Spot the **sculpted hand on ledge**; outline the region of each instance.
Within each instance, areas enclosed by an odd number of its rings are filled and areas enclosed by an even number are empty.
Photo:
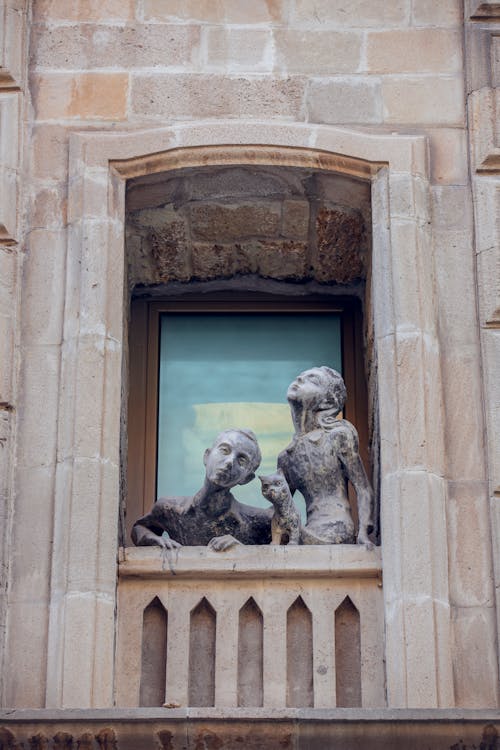
[[[250,430],[230,429],[219,434],[211,448],[206,450],[204,456],[206,474],[203,486],[193,497],[174,497],[160,498],[149,513],[134,524],[131,537],[136,545],[156,545],[170,549],[185,545],[209,545],[214,551],[223,551],[239,543],[248,544],[268,544],[271,539],[271,514],[269,510],[256,508],[238,502],[229,490],[233,487],[251,482],[261,461],[261,453],[254,433]]]
[[[208,544],[209,549],[216,551],[224,551],[234,546],[242,544],[237,539],[230,534],[226,535],[212,538]]]

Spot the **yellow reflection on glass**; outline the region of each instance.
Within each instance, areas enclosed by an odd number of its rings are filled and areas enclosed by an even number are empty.
[[[277,455],[290,443],[293,431],[288,404],[239,402],[240,403],[220,403],[194,404],[195,420],[193,426],[183,428],[182,440],[186,471],[200,476],[200,485],[203,478],[203,469],[202,458],[205,448],[212,444],[216,432],[235,427],[249,428],[256,433],[262,455],[262,463],[257,473],[264,474],[275,471]],[[234,487],[234,495],[245,502],[255,505],[263,505],[260,495],[260,482],[252,482],[247,485]]]

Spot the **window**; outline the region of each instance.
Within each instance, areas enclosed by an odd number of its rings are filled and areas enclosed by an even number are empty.
[[[232,294],[215,298],[186,298],[159,302],[137,299],[132,302],[130,333],[130,390],[129,403],[127,528],[150,507],[157,497],[169,495],[190,495],[200,488],[204,476],[203,453],[220,431],[229,427],[250,427],[257,435],[263,458],[259,473],[269,473],[275,469],[277,456],[290,441],[293,431],[286,395],[287,386],[299,372],[315,365],[328,364],[343,373],[349,395],[345,416],[357,426],[366,467],[367,449],[366,391],[363,374],[361,316],[356,300],[313,297],[292,300],[271,296],[261,297]],[[235,488],[235,495],[243,502],[268,507],[257,482]],[[303,499],[295,497],[299,507]]]

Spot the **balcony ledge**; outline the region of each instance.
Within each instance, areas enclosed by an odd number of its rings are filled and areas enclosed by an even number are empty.
[[[380,578],[382,573],[381,548],[377,547],[370,550],[358,545],[317,545],[291,546],[261,545],[251,546],[239,545],[223,552],[215,552],[206,547],[183,547],[175,551],[162,550],[157,547],[128,547],[119,549],[119,577],[169,578],[175,576],[185,578],[236,579],[255,578],[322,578],[326,577],[349,578]]]

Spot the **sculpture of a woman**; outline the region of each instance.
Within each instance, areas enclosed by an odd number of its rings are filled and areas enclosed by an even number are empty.
[[[304,495],[308,520],[302,531],[302,543],[309,544],[327,543],[340,544],[351,544],[357,541],[347,490],[347,481],[351,482],[357,494],[357,501],[359,524],[357,543],[371,546],[369,535],[373,529],[373,494],[359,454],[359,445],[357,432],[351,423],[337,417],[344,407],[347,396],[344,381],[339,373],[327,366],[313,368],[301,373],[288,388],[287,397],[290,405],[295,434],[289,446],[279,455],[278,465],[284,473],[292,493],[298,490]]]

